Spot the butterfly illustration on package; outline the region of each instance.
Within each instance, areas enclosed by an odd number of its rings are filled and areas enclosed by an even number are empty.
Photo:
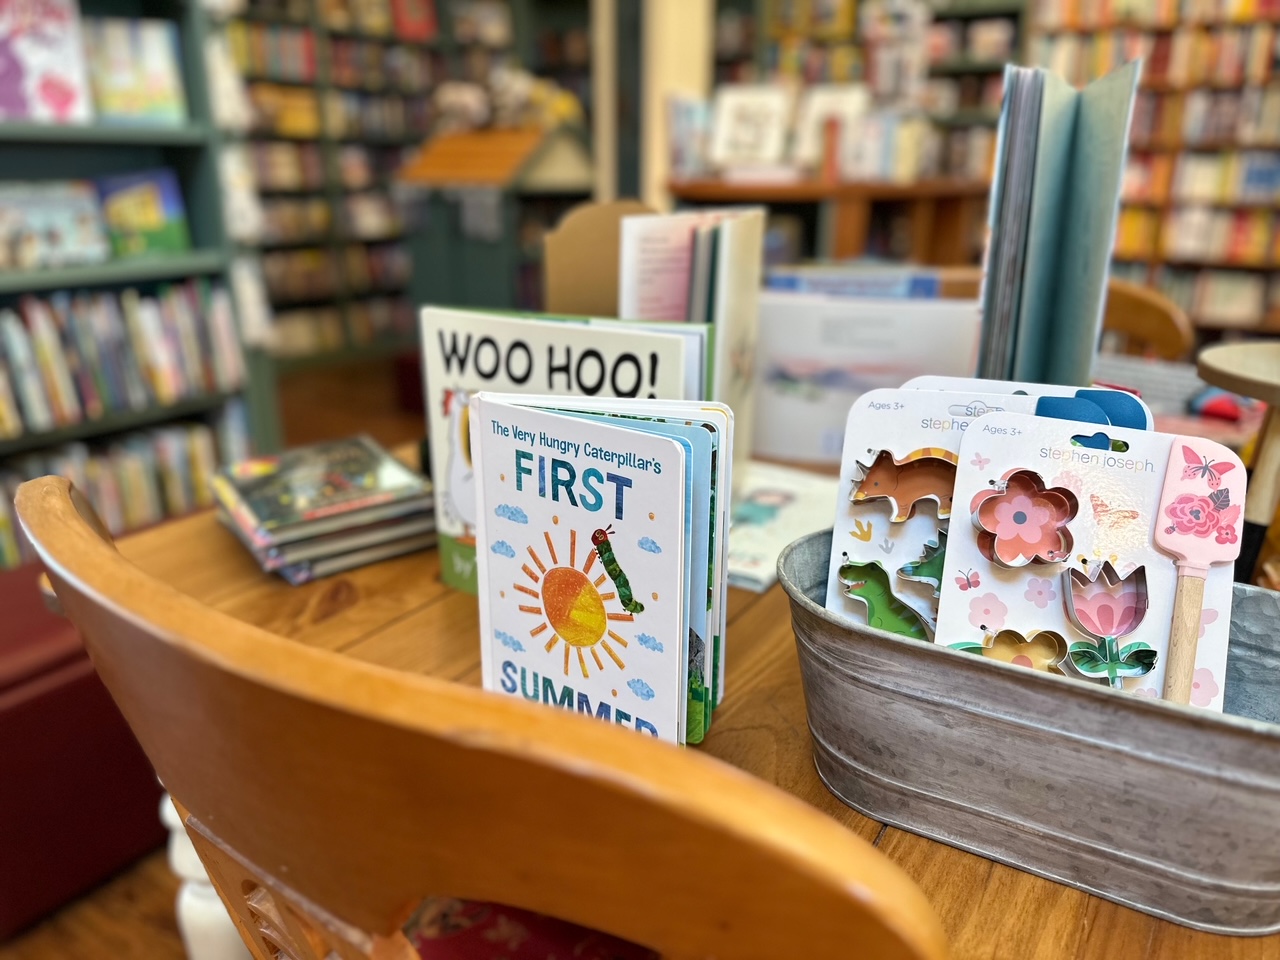
[[[1096,494],[1090,493],[1090,500],[1093,513],[1096,522],[1100,527],[1119,528],[1130,522],[1138,519],[1140,515],[1137,510],[1127,509],[1117,509]]]
[[[979,587],[981,582],[979,574],[975,571],[969,570],[956,577],[955,581],[962,592]]]
[[[1190,447],[1184,444],[1182,448],[1182,455],[1187,464],[1184,468],[1182,474],[1183,479],[1190,479],[1201,478],[1206,479],[1210,489],[1216,492],[1220,488],[1223,475],[1235,468],[1235,464],[1230,462],[1212,460],[1205,456],[1200,455]]]

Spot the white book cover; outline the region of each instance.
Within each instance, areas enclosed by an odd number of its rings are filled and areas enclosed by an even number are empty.
[[[76,0],[0,0],[0,120],[45,123],[87,123],[93,118],[86,73],[80,14]]]
[[[687,690],[686,631],[686,468],[684,448],[676,440],[550,412],[515,406],[481,395],[471,401],[471,426],[479,493],[477,556],[483,677],[487,689],[578,712],[674,743],[683,743]]]
[[[454,588],[475,592],[476,481],[468,435],[468,400],[479,390],[585,396],[685,399],[687,339],[681,335],[647,331],[608,322],[542,320],[529,317],[427,307],[420,313],[429,444],[439,530],[443,580]]]

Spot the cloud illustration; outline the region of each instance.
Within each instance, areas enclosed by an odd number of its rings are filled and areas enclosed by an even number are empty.
[[[500,504],[495,508],[494,512],[497,517],[507,519],[520,524],[526,524],[529,522],[526,514],[521,508],[506,504]]]
[[[523,644],[515,637],[501,630],[495,630],[495,637],[501,642],[503,646],[517,652],[526,652]]]
[[[662,548],[652,539],[646,536],[641,538],[636,545],[641,549],[654,554],[662,554]]]
[[[508,558],[514,558],[516,553],[513,547],[505,541],[500,540],[491,545],[491,552]]]
[[[641,646],[658,653],[663,652],[664,648],[662,643],[654,637],[645,633],[641,633],[636,636],[636,640]]]
[[[654,690],[642,679],[637,678],[629,681],[627,685],[634,694],[641,699],[647,701],[653,699],[655,695]]]

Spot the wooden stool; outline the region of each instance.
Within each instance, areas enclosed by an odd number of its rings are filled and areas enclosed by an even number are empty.
[[[1236,563],[1235,578],[1238,582],[1252,583],[1258,557],[1269,525],[1275,517],[1280,498],[1280,342],[1249,342],[1210,347],[1199,353],[1197,365],[1200,378],[1223,389],[1260,400],[1268,405],[1267,419],[1257,442],[1245,511],[1245,525],[1240,556]]]

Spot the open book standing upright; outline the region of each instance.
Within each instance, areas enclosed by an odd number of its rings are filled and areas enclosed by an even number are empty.
[[[1057,76],[1040,69],[1007,66],[989,218],[990,237],[985,259],[983,332],[979,363],[979,377],[1087,386],[1100,332],[1134,102],[1142,66],[1137,60],[1078,91]]]

